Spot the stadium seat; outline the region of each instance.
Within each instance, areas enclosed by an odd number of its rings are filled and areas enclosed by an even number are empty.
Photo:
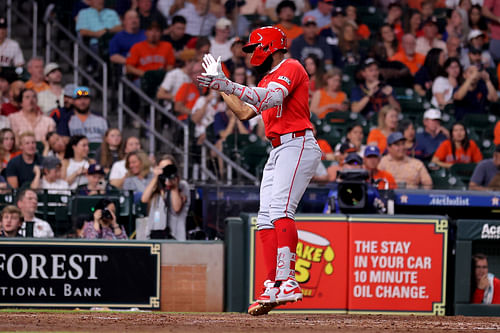
[[[248,171],[254,175],[258,175],[257,172],[257,168],[262,161],[263,160],[267,159],[268,154],[268,150],[271,146],[260,140],[256,142],[248,145],[241,150],[241,161],[242,161],[241,165]]]
[[[450,169],[450,175],[455,177],[461,181],[465,184],[468,184],[469,182],[476,165],[475,163],[456,163],[458,164],[453,164]]]
[[[160,70],[156,70],[146,71],[142,78],[141,76],[140,84],[142,89],[150,98],[155,99],[158,87],[160,86],[165,76],[166,71],[162,69]]]

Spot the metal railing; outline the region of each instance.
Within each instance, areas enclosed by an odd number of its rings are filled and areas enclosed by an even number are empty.
[[[56,53],[61,58],[67,62],[73,68],[73,80],[75,84],[78,84],[80,75],[90,82],[90,84],[101,92],[102,98],[102,113],[104,118],[107,118],[108,112],[108,69],[107,62],[105,61],[91,49],[83,43],[83,41],[74,35],[48,12],[45,16],[44,20],[46,25],[45,41],[46,41],[45,59],[46,63],[50,62],[52,52]],[[97,82],[92,75],[86,72],[79,64],[80,51],[83,51],[83,55],[88,55],[98,63],[102,69],[102,83]],[[71,58],[62,50],[56,42],[52,40],[52,35],[56,30],[60,32],[73,43],[73,57]]]
[[[12,18],[15,17],[21,20],[25,24],[32,30],[32,57],[37,57],[37,45],[38,23],[38,3],[33,0],[30,1],[33,7],[32,12],[33,16],[31,20],[14,6],[12,4],[12,0],[7,0],[7,16],[7,37],[11,39],[12,29]],[[18,3],[23,4],[19,1]]]

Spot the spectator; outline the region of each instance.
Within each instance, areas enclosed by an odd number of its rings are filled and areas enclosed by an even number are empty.
[[[489,19],[489,25],[491,33],[491,37],[489,45],[489,50],[495,61],[500,61],[500,3],[494,0],[485,0],[482,9],[482,15],[487,19]]]
[[[468,26],[470,30],[474,30],[476,29],[482,31],[485,35],[486,36],[488,32],[488,25],[486,19],[482,14],[482,9],[481,5],[477,4],[473,4],[475,5],[470,6],[470,8],[467,12],[468,18]],[[462,1],[465,2],[467,1]]]
[[[405,119],[401,120],[398,126],[398,132],[404,133],[403,134],[406,140],[405,141],[405,148],[407,152],[407,155],[411,157],[415,157],[416,155],[416,133],[415,128],[412,121],[408,119]]]
[[[186,23],[187,25],[186,19],[182,16],[176,16],[172,17],[172,23],[168,29],[168,33],[162,37],[162,40],[170,43],[173,47],[175,51],[176,56],[182,51],[183,51],[187,44],[187,43],[194,37],[186,33]]]
[[[499,99],[495,88],[491,82],[489,74],[484,69],[480,71],[477,66],[470,66],[463,74],[465,81],[454,89],[453,96],[455,107],[455,116],[456,120],[462,120],[465,114],[470,113],[483,114],[487,111],[485,109],[487,102],[495,102]]]
[[[27,70],[30,75],[30,79],[24,84],[27,89],[32,89],[36,92],[39,93],[49,88],[47,82],[45,82],[44,68],[44,62],[43,58],[39,57],[32,57],[28,62],[27,66]]]
[[[462,67],[460,63],[458,58],[448,58],[444,63],[442,73],[434,81],[432,85],[432,96],[431,103],[434,107],[439,109],[443,109],[449,104],[453,103],[453,92],[456,87],[461,83],[462,77]]]
[[[367,144],[372,146],[376,146],[379,148],[380,152],[385,153],[387,146],[387,139],[389,135],[397,131],[399,114],[398,110],[389,105],[387,105],[382,108],[378,114],[378,127],[371,130],[369,133],[367,140]]]
[[[483,32],[479,30],[471,30],[468,35],[469,46],[468,50],[463,52],[461,59],[461,63],[465,69],[471,65],[475,65],[482,66],[485,68],[494,68],[495,66],[491,55],[488,50],[483,50],[485,36]]]
[[[313,16],[304,16],[302,22],[303,34],[294,39],[290,48],[290,53],[292,57],[302,62],[303,63],[306,57],[311,54],[315,54],[320,59],[324,62],[327,67],[332,64],[331,46],[330,48],[323,37],[317,35],[318,31],[316,20]]]
[[[325,26],[329,25],[331,17],[331,13],[333,9],[333,0],[318,0],[317,7],[317,8],[307,12],[303,15],[305,16],[303,17],[310,16],[314,17],[318,27],[321,28],[325,27]]]
[[[15,206],[11,205],[7,205],[2,209],[1,214],[1,226],[2,226],[0,234],[0,238],[5,237],[23,237],[19,232],[21,228],[22,224],[22,215],[20,210]]]
[[[379,69],[378,65],[373,58],[368,58],[363,62],[360,73],[363,80],[360,85],[353,88],[351,92],[351,101],[352,99],[351,112],[360,113],[369,118],[379,111],[385,105],[389,104],[399,111],[400,107],[399,103],[393,95],[393,88],[389,85],[383,83],[379,77]]]
[[[393,27],[395,35],[399,42],[401,42],[402,37],[404,34],[404,32],[402,24],[402,18],[403,12],[402,7],[400,3],[396,1],[392,1],[388,6],[387,16],[386,17],[385,22]]]
[[[385,170],[391,173],[399,187],[414,188],[422,187],[426,189],[432,189],[432,180],[423,163],[419,160],[406,155],[404,139],[403,133],[397,132],[390,134],[387,139],[388,149],[388,154],[381,159],[379,166],[379,170]]]
[[[175,160],[171,155],[166,155],[161,160],[153,172],[153,176],[143,193],[141,199],[141,203],[147,203],[149,207],[148,221],[146,228],[146,237],[149,239],[159,239],[172,238],[179,241],[186,241],[186,220],[190,204],[190,192],[188,183],[180,178],[178,174]]]
[[[38,105],[42,112],[46,115],[50,115],[52,110],[58,108],[62,107],[64,104],[64,99],[63,88],[61,83],[62,79],[62,73],[60,68],[58,64],[54,63],[50,63],[45,66],[44,71],[44,75],[49,86],[49,88],[37,94],[38,101]]]
[[[117,223],[116,212],[116,207],[114,203],[108,199],[102,198],[96,205],[93,214],[93,220],[85,223],[83,229],[83,238],[88,239],[104,239],[108,240],[121,239],[127,239],[125,228]]]
[[[265,0],[265,9],[266,13],[265,14],[271,21],[275,22],[279,21],[279,17],[278,17],[276,8],[278,7],[282,0]],[[293,13],[295,17],[296,16],[300,17],[307,10],[311,9],[311,4],[309,4],[307,0],[294,0],[294,5],[295,3],[296,8]],[[318,1],[315,2],[313,7],[316,7]]]
[[[407,34],[411,34],[415,39],[423,35],[423,33],[421,29],[422,18],[421,13],[417,10],[409,10],[405,26],[404,31]]]
[[[178,63],[180,67],[167,72],[157,92],[157,98],[160,99],[165,100],[169,102],[173,102],[176,94],[180,87],[185,83],[192,83],[191,74],[193,66],[197,61],[196,56],[196,51],[191,49],[186,49],[180,52],[179,57]]]
[[[9,102],[9,89],[11,78],[11,76],[5,68],[0,68],[0,106],[5,103]]]
[[[90,7],[79,11],[76,23],[76,30],[81,37],[90,37],[90,46],[97,50],[98,39],[107,33],[115,33],[122,30],[122,25],[118,14],[112,9],[104,8],[104,0],[91,0],[89,3]]]
[[[232,56],[231,50],[231,46],[235,40],[234,38],[229,39],[230,33],[231,21],[224,17],[221,17],[217,22],[215,26],[215,36],[210,38],[210,42],[211,46],[210,48],[210,52],[217,60],[220,56],[222,62],[229,60]]]
[[[110,61],[116,64],[125,65],[131,47],[135,44],[145,40],[146,38],[144,31],[140,29],[138,13],[134,10],[128,10],[125,14],[123,20],[123,30],[115,34],[109,42],[109,49]],[[139,2],[147,1],[151,2],[151,0],[140,0]]]
[[[31,89],[24,89],[20,94],[21,111],[9,115],[8,118],[11,124],[11,127],[17,137],[19,137],[21,133],[29,131],[35,134],[36,141],[43,141],[47,133],[55,129],[55,123],[53,119],[41,113],[37,105],[37,96],[35,91]]]
[[[224,3],[224,9],[225,15],[232,23],[232,27],[231,32],[231,36],[248,36],[250,33],[250,27],[251,23],[244,15],[240,15],[241,7],[244,3],[244,1],[238,0],[229,0]]]
[[[424,65],[425,57],[424,55],[416,52],[415,49],[416,45],[416,41],[414,36],[410,34],[407,34],[402,37],[402,50],[398,52],[392,57],[388,60],[394,61],[398,61],[404,64],[410,71],[412,75],[415,75],[420,68],[420,67]]]
[[[424,131],[416,135],[416,157],[421,160],[426,161],[430,161],[434,153],[442,142],[449,138],[449,131],[441,125],[441,111],[432,108],[424,111],[423,119]]]
[[[313,95],[310,109],[319,119],[323,119],[330,112],[342,111],[344,112],[348,110],[348,101],[347,96],[341,89],[342,72],[337,68],[332,68],[324,74],[321,86]]]
[[[51,115],[52,119],[56,122],[56,130],[59,135],[63,138],[66,144],[69,140],[70,134],[69,125],[69,121],[74,114],[74,105],[73,94],[77,86],[74,84],[68,84],[64,86],[63,95],[63,105],[57,109],[52,111]]]
[[[145,152],[141,151],[135,151],[128,154],[126,158],[126,167],[128,172],[123,185],[123,190],[128,191],[132,191],[142,193],[145,189],[147,185],[151,180],[154,174],[151,171],[151,164]]]
[[[122,139],[121,131],[117,128],[111,128],[106,131],[103,140],[95,155],[97,164],[101,166],[104,170],[105,174],[108,174],[110,170],[112,165],[119,160],[119,153],[121,149]]]
[[[341,57],[341,53],[338,47],[339,43],[339,38],[341,30],[344,25],[345,19],[345,13],[342,7],[335,7],[332,11],[331,16],[330,25],[321,29],[319,35],[324,38],[327,44],[330,48],[331,53],[333,58],[333,64],[338,67],[343,67],[343,65]]]
[[[61,160],[63,160],[66,149],[66,143],[63,137],[62,137],[54,131],[47,133],[44,143],[43,157],[51,156],[55,156]]]
[[[21,212],[23,219],[23,223],[20,232],[23,236],[27,236],[27,223],[33,222],[33,237],[38,238],[54,238],[54,233],[49,223],[35,216],[38,204],[38,199],[37,194],[34,190],[30,189],[23,189],[19,194],[17,198],[17,206]]]
[[[278,22],[275,26],[284,32],[287,38],[288,48],[290,48],[293,40],[297,37],[303,33],[303,29],[298,25],[293,22],[296,9],[297,9],[295,3],[290,0],[282,0],[276,8],[276,13],[278,18]]]
[[[356,34],[360,40],[361,39],[367,40],[370,38],[371,32],[368,26],[360,21],[357,16],[357,7],[351,4],[346,6],[345,11],[346,15],[346,19],[351,21],[355,23],[358,28],[357,29]]]
[[[201,60],[205,54],[209,53],[210,47],[211,46],[208,37],[204,36],[200,36],[202,37],[197,37],[193,40],[195,40],[194,47],[196,51],[196,59]]]
[[[141,30],[145,30],[150,26],[152,22],[158,22],[159,26],[162,33],[167,26],[166,17],[170,17],[169,15],[165,15],[158,10],[158,9],[153,7],[153,0],[138,0],[136,9],[139,16],[139,25]],[[158,8],[159,6],[162,1],[158,1]]]
[[[438,34],[438,29],[437,20],[435,17],[431,17],[424,23],[423,30],[423,36],[417,38],[416,45],[416,52],[425,55],[433,48],[439,48],[446,51],[446,43],[443,41],[437,38]]]
[[[153,21],[147,29],[145,33],[146,35],[146,40],[134,44],[130,50],[130,54],[126,61],[126,69],[127,73],[140,77],[144,76],[146,71],[163,69],[166,70],[173,68],[175,61],[175,57],[172,45],[167,42],[160,41],[161,33],[160,27],[157,22]]]
[[[433,19],[434,9],[434,0],[426,0],[422,2],[421,1],[420,11],[422,15],[422,22],[426,22]],[[420,8],[416,8],[414,9],[418,9]]]
[[[196,101],[200,95],[201,89],[198,85],[195,84],[197,76],[201,75],[203,69],[200,61],[193,64],[191,75],[191,82],[187,83],[183,83],[178,90],[175,96],[174,100],[175,102],[174,107],[177,117],[181,121],[186,121]]]
[[[447,39],[446,44],[446,50],[448,58],[450,58],[454,57],[458,58],[462,55],[460,55],[461,49],[461,42],[459,38],[455,36],[451,36]]]
[[[80,185],[77,189],[77,194],[86,196],[99,195],[105,195],[110,193],[114,189],[110,186],[109,186],[105,180],[105,172],[103,167],[98,164],[90,164],[87,172],[87,176],[88,184]]]
[[[305,58],[304,62],[304,66],[308,75],[309,79],[309,95],[311,100],[314,92],[318,90],[323,84],[324,67],[320,59],[314,54],[311,54]]]
[[[210,35],[217,21],[217,17],[213,14],[209,12],[209,7],[210,3],[209,0],[198,0],[195,5],[185,1],[179,1],[182,5],[184,7],[175,12],[174,16],[175,15],[183,16],[186,20],[187,23],[185,32],[193,36],[206,36]]]
[[[66,180],[70,189],[75,189],[79,186],[88,183],[86,175],[89,164],[88,155],[89,149],[87,136],[79,135],[71,137],[66,149],[65,158],[62,162],[62,178]]]
[[[16,112],[20,111],[21,107],[21,91],[25,90],[25,85],[23,81],[17,80],[10,84],[9,93],[9,103],[3,103],[1,107],[1,115],[6,116]]]
[[[209,125],[213,123],[215,115],[217,112],[216,107],[217,103],[220,98],[219,94],[215,92],[207,90],[205,94],[199,97],[196,101],[192,109],[191,119],[195,125],[194,134],[195,139],[196,137],[197,144],[202,144],[206,137],[206,129]]]
[[[108,128],[107,121],[102,117],[94,114],[90,112],[91,95],[88,87],[80,86],[73,91],[73,102],[74,110],[76,111],[74,115],[69,118],[68,125],[70,136],[80,135],[78,136],[84,136],[91,142],[101,142],[104,135]]]
[[[469,185],[469,190],[478,190],[482,191],[493,190],[500,190],[500,145],[496,145],[494,153],[492,158],[483,160],[484,161],[479,162],[475,168],[470,180]]]
[[[24,64],[24,60],[23,53],[20,47],[18,42],[11,39],[7,37],[7,22],[4,17],[0,17],[0,66],[8,67],[12,66],[17,67],[22,67]]]
[[[365,148],[363,163],[364,167],[369,173],[369,181],[376,187],[380,190],[389,189],[393,189],[398,188],[394,178],[390,172],[377,169],[380,162],[380,151],[377,146],[367,146],[366,150]]]
[[[339,44],[338,46],[341,53],[341,57],[343,66],[350,65],[358,65],[361,60],[362,56],[359,49],[359,44],[357,32],[358,27],[355,22],[349,20],[345,20],[344,25],[341,30],[339,37]]]
[[[35,165],[40,165],[42,161],[42,157],[36,152],[36,143],[35,134],[32,132],[25,132],[19,135],[18,140],[20,144],[21,154],[11,159],[8,163],[6,169],[6,176],[8,184],[14,189],[20,188],[26,183],[31,183],[34,177],[33,169]]]
[[[233,75],[236,67],[244,66],[246,72],[248,68],[246,65],[246,54],[243,50],[244,41],[238,38],[236,38],[232,44],[230,49],[232,54],[231,58],[223,62],[223,70],[225,69],[226,74],[228,77]]]
[[[21,151],[17,150],[16,143],[15,135],[13,131],[9,128],[5,128],[0,131],[0,146],[1,170],[4,170],[7,166],[8,162],[15,157],[21,154]]]
[[[398,52],[399,48],[399,42],[393,30],[391,25],[385,23],[379,28],[379,32],[377,36],[377,39],[369,55],[374,58],[380,63],[386,62]]]
[[[424,63],[416,73],[415,76],[414,90],[422,97],[426,96],[428,91],[431,91],[432,86],[434,81],[443,70],[442,67],[446,60],[446,55],[444,51],[438,48],[434,48],[430,50],[425,58]]]
[[[474,270],[473,277],[474,278],[473,285],[473,293],[471,303],[476,304],[500,304],[500,291],[500,280],[491,273],[489,273],[488,266],[488,260],[485,254],[478,253],[472,256]]]
[[[453,164],[462,163],[479,163],[483,158],[482,154],[476,143],[468,137],[467,131],[464,124],[456,121],[451,128],[451,135],[450,139],[443,141],[434,154],[432,161],[433,162],[443,168],[450,168]]]
[[[129,136],[125,141],[122,149],[119,154],[120,160],[114,163],[113,164],[109,176],[110,184],[117,188],[121,189],[125,180],[127,176],[127,171],[125,158],[129,153],[140,150],[141,146],[140,142],[138,138],[134,136]]]
[[[463,19],[461,15],[457,9],[448,12],[447,17],[447,24],[444,31],[442,35],[442,40],[446,42],[450,36],[457,36],[461,40],[465,40],[466,36],[463,23]]]
[[[41,168],[35,164],[34,169],[35,176],[32,182],[30,187],[35,190],[40,189],[44,190],[48,190],[48,194],[71,195],[71,192],[67,189],[69,189],[69,184],[62,178],[61,173],[62,164],[60,159],[54,156],[48,156],[43,159],[42,166]]]
[[[362,156],[366,147],[363,143],[364,135],[363,128],[359,123],[355,123],[348,126],[346,131],[346,135],[343,143],[347,144],[347,148],[352,148],[354,152],[358,153],[358,155]],[[335,146],[335,156],[338,161],[341,153],[340,149],[342,146],[341,142]]]

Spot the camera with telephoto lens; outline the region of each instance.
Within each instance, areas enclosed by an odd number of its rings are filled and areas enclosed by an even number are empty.
[[[113,216],[110,210],[106,208],[102,210],[102,220],[110,221],[113,220]]]
[[[163,172],[158,177],[159,181],[161,184],[165,184],[166,180],[169,179],[171,180],[176,178],[177,176],[177,168],[175,165],[171,164],[169,165],[168,165],[163,168]]]

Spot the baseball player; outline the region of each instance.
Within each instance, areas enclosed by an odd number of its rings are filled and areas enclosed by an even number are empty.
[[[249,87],[230,81],[223,73],[219,58],[217,62],[210,54],[204,55],[203,66],[207,72],[198,77],[199,85],[219,91],[229,107],[240,120],[247,120],[261,114],[265,125],[265,132],[273,147],[263,172],[260,190],[260,206],[257,219],[258,235],[264,250],[267,275],[262,294],[258,297],[256,302],[249,307],[248,313],[252,315],[265,315],[276,306],[302,299],[302,291],[295,278],[296,249],[298,238],[294,217],[297,206],[311,179],[320,161],[321,151],[313,135],[308,100],[308,76],[302,65],[296,59],[285,59],[287,41],[284,33],[278,28],[269,26],[256,29],[251,34],[248,42],[242,50],[251,54],[251,63],[261,74],[266,74],[256,87]]]

